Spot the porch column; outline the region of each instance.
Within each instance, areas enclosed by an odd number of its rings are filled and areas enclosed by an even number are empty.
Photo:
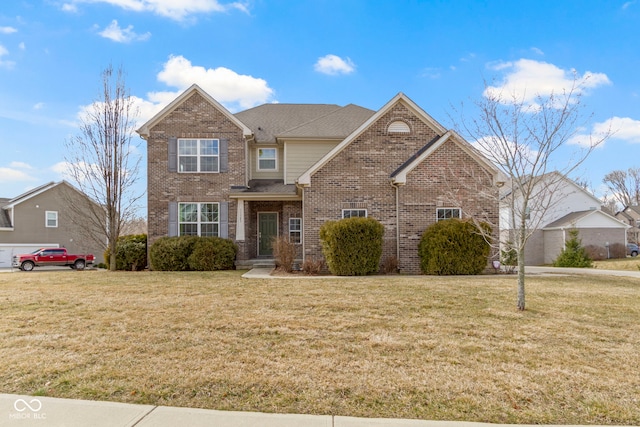
[[[236,241],[245,241],[245,201],[242,199],[237,199],[237,207],[236,230]]]

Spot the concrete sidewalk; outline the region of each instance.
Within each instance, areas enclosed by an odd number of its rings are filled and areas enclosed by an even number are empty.
[[[106,402],[52,398],[5,394],[0,394],[0,426],[21,427],[39,426],[44,427],[87,427],[172,427],[176,426],[203,427],[299,427],[431,427],[495,427],[515,425],[452,421],[436,421],[393,419],[376,419],[323,415],[278,414],[224,411]]]

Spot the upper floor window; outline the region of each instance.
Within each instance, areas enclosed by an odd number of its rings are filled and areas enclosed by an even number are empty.
[[[210,237],[219,237],[219,203],[179,203],[179,213],[178,217],[179,231],[179,236],[188,235]]]
[[[45,214],[46,219],[45,222],[45,226],[48,228],[57,228],[58,226],[58,212],[56,211],[46,211]]]
[[[178,139],[178,162],[179,172],[219,172],[219,139]]]
[[[270,170],[274,171],[277,170],[277,148],[258,148],[258,170]]]
[[[460,219],[461,217],[461,209],[457,208],[438,208],[437,211],[437,221],[439,221],[447,219],[456,218]]]
[[[343,209],[342,212],[342,217],[343,219],[347,218],[358,217],[367,217],[367,209]]]

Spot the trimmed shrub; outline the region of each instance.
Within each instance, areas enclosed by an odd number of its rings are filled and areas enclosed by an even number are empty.
[[[276,268],[286,272],[292,272],[297,251],[295,243],[291,242],[286,236],[279,236],[273,240],[272,245]]]
[[[569,237],[565,244],[565,246],[557,258],[553,263],[553,266],[558,267],[574,267],[581,268],[592,267],[592,261],[589,257],[578,236],[579,234],[578,229],[572,229],[568,231]]]
[[[194,243],[192,252],[188,258],[188,263],[191,270],[200,271],[205,271],[228,270],[233,269],[237,250],[236,245],[230,240],[217,237],[201,237]]]
[[[490,244],[484,236],[491,235],[491,228],[486,224],[482,224],[482,233],[472,222],[458,219],[449,219],[434,223],[425,230],[420,241],[418,250],[421,269],[424,274],[435,275],[473,275],[481,273],[487,266],[490,249]]]
[[[150,249],[150,260],[152,269],[160,271],[186,271],[190,270],[188,259],[193,251],[193,247],[199,238],[196,236],[182,236],[178,237],[162,237],[153,243]]]
[[[322,251],[329,269],[333,274],[343,276],[354,276],[371,274],[379,271],[380,259],[382,255],[382,251],[384,227],[377,220],[370,218],[353,217],[336,221],[329,221],[323,224],[320,230],[320,236],[322,247]]]
[[[147,234],[139,234],[137,235],[127,235],[119,237],[116,246],[116,270],[137,271],[143,270],[147,264]],[[104,253],[105,264],[109,266],[111,253],[108,247]]]

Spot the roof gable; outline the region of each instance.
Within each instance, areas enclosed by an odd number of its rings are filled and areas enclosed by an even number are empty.
[[[146,139],[150,134],[151,129],[179,106],[193,94],[197,93],[210,103],[230,120],[240,128],[245,136],[253,135],[250,129],[236,117],[232,114],[221,104],[196,84],[194,84],[186,90],[138,129],[137,131],[143,139]]]
[[[348,146],[366,130],[378,120],[393,108],[396,104],[401,103],[420,119],[434,130],[438,134],[443,135],[447,130],[404,94],[400,92],[389,101],[356,129],[339,144],[303,174],[299,177],[298,182],[301,185],[310,185],[311,176]]]
[[[586,211],[579,211],[570,213],[547,225],[543,229],[545,230],[571,228],[629,228],[630,226],[622,222],[610,215],[600,210],[590,210]]]
[[[407,175],[419,165],[436,150],[447,141],[452,141],[486,170],[496,179],[503,180],[499,171],[488,159],[467,143],[453,131],[449,130],[444,135],[429,142],[419,151],[391,174],[392,182],[397,185],[405,185],[407,180]]]

